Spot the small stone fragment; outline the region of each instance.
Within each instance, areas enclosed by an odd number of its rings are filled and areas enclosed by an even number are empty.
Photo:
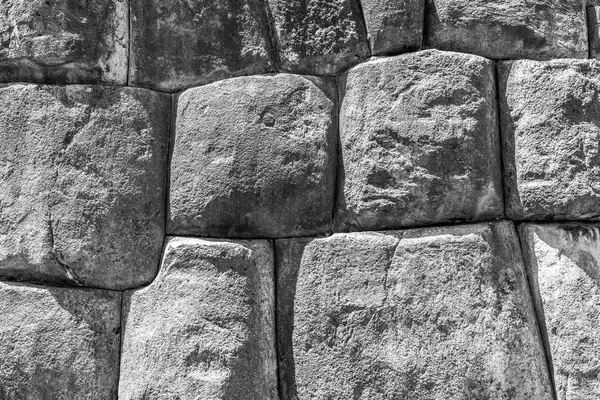
[[[278,49],[281,69],[288,72],[318,75],[335,75],[370,55],[365,29],[359,6],[358,0],[267,0],[274,20],[275,36]]]
[[[555,60],[547,62],[522,60],[503,63],[499,66],[501,120],[503,136],[503,150],[507,199],[507,216],[512,219],[600,219],[600,105],[596,99],[600,93],[600,62],[593,60]]]
[[[274,321],[274,262],[272,245],[266,241],[235,241],[169,238],[160,272],[157,278],[149,287],[125,293],[123,310],[124,330],[119,398],[124,400],[163,399],[267,399],[278,400]]]
[[[0,399],[13,400],[79,399],[102,400],[116,398],[119,369],[121,293],[108,291],[72,288],[44,287],[24,284],[0,282]]]
[[[543,60],[557,58],[588,58],[587,32],[584,2],[580,0],[548,0],[540,1],[518,0],[426,0],[426,45],[431,48],[470,53],[493,59],[513,59],[526,58]]]
[[[94,83],[101,82],[124,85],[127,80],[128,52],[128,0],[91,0],[83,1],[61,0],[5,0],[0,3],[0,82],[29,81],[44,83]]]
[[[370,61],[351,69],[341,80],[342,101],[340,115],[341,149],[343,168],[340,174],[338,194],[336,224],[343,229],[357,230],[382,229],[417,226],[461,220],[471,221],[503,217],[500,158],[493,63],[477,56],[431,50]]]
[[[0,143],[0,276],[16,279],[115,289],[131,288],[150,282],[156,274],[164,237],[164,216],[167,150],[169,128],[170,96],[141,89],[95,86],[51,86],[14,84],[0,88]]]
[[[198,0],[190,1],[168,0],[131,0],[131,64],[129,78],[132,85],[147,87],[171,92],[235,76],[264,73],[274,70],[273,54],[266,15],[262,0]]]
[[[330,229],[335,186],[337,130],[335,87],[327,81],[286,74],[268,76],[240,77],[189,90],[178,97],[175,140],[172,158],[168,226],[169,234],[221,237],[283,237],[320,234]]]

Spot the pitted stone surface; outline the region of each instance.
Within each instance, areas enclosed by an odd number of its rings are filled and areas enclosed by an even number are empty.
[[[500,67],[501,117],[503,137],[503,150],[507,196],[507,216],[512,219],[599,219],[600,214],[600,106],[596,100],[600,91],[600,62],[579,60],[556,60],[548,62],[523,60],[512,62],[502,63]]]
[[[5,0],[0,3],[0,82],[19,81],[31,81],[45,83],[88,83],[103,82],[119,84],[125,84],[127,79],[128,47],[128,0],[89,0],[84,2],[72,0]]]
[[[327,398],[332,399],[511,399],[553,399],[544,354],[516,234],[511,223],[502,223],[412,230],[401,232],[336,234],[325,239],[290,239],[277,241],[278,308],[277,314],[280,378],[283,399]]]
[[[190,1],[168,0],[131,0],[131,54],[129,80],[133,85],[147,87],[167,91],[175,91],[212,82],[226,78],[236,76],[262,73],[274,70],[273,54],[263,0],[200,0]]]
[[[156,280],[147,288],[126,293],[123,307],[124,332],[119,391],[119,399],[129,400],[138,399],[277,399],[277,382],[274,321],[274,262],[272,245],[267,241],[235,241],[170,238],[167,244],[161,270]]]
[[[471,53],[494,59],[511,59],[522,58],[541,59],[564,58],[588,58],[588,52],[586,20],[584,2],[577,0],[547,0],[543,1],[511,0],[427,0],[426,24],[428,33],[425,42],[427,46],[439,49]]]
[[[364,25],[359,6],[358,0],[267,0],[274,20],[274,32],[279,54],[280,66],[283,71],[316,75],[334,75],[355,64],[369,55],[369,48]]]
[[[335,182],[337,131],[335,88],[328,81],[310,80],[296,75],[280,74],[271,76],[240,77],[189,90],[178,97],[175,140],[171,166],[168,230],[169,234],[221,237],[284,237],[324,233],[329,229],[333,204]]]
[[[558,400],[579,400],[600,398],[600,378],[598,366],[600,362],[600,279],[600,230],[597,225],[568,223],[541,225],[528,224],[521,226],[520,232],[533,295],[544,332],[553,365],[555,382]]]
[[[372,54],[376,55],[401,52],[412,50],[417,50],[421,47],[423,36],[424,0],[360,0],[363,10]]]
[[[480,57],[449,52],[426,51],[394,57],[377,59],[351,69],[341,80],[341,96],[340,127],[342,164],[338,192],[336,224],[344,229],[361,230],[416,226],[460,220],[481,220],[501,217],[503,213],[500,158],[493,63]]]
[[[139,89],[95,86],[52,86],[16,84],[0,87],[0,103],[4,106],[0,112],[0,263],[0,276],[21,279],[116,289],[131,288],[151,281],[155,277],[164,236],[166,166],[169,126],[170,96]]]
[[[0,282],[0,399],[20,400],[75,399],[92,399],[103,400],[116,398],[119,367],[121,293],[108,291],[73,288],[60,288]]]

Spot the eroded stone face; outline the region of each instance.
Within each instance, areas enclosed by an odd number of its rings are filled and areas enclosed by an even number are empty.
[[[119,368],[121,293],[108,291],[84,289],[48,287],[0,282],[0,374],[0,399],[112,399],[116,397]]]
[[[325,239],[291,239],[277,241],[278,308],[277,313],[280,378],[283,399],[325,398],[338,399],[428,399],[437,398],[552,399],[551,385],[516,234],[511,223],[499,223],[423,229],[400,232],[336,234]]]
[[[88,83],[105,82],[117,84],[125,84],[127,79],[128,47],[128,0],[93,0],[89,1],[63,0],[8,0],[0,3],[0,82],[19,81],[32,81],[44,83]]]
[[[334,75],[355,64],[370,54],[364,25],[357,0],[267,0],[274,20],[275,36],[278,48],[281,70],[288,72],[317,75]]]
[[[327,231],[330,227],[335,185],[337,130],[335,90],[327,81],[311,80],[295,75],[281,74],[272,76],[259,76],[235,78],[186,91],[178,98],[175,140],[171,166],[168,233],[215,237],[282,237],[317,234]]]
[[[427,0],[426,26],[428,34],[425,40],[427,46],[440,49],[471,53],[494,59],[513,59],[524,58],[541,59],[564,58],[588,58],[587,32],[584,2],[577,0],[552,0],[533,2],[525,0]]]
[[[520,232],[526,263],[539,318],[540,317],[554,371],[554,378],[558,400],[577,399],[592,399],[600,396],[600,378],[598,367],[600,360],[600,322],[598,316],[600,312],[600,231],[597,225],[571,223],[542,225],[526,224],[520,227]]]
[[[261,0],[198,0],[185,2],[177,0],[131,0],[132,24],[130,81],[133,85],[153,88],[168,91],[175,91],[235,76],[264,73],[274,69],[273,57],[265,10]]]
[[[139,89],[93,86],[47,86],[14,84],[0,88],[0,103],[4,105],[0,113],[0,265],[0,276],[21,279],[116,289],[135,287],[153,280],[159,262],[164,236],[164,215],[167,149],[169,126],[170,96]]]
[[[124,332],[119,391],[119,399],[272,399],[277,400],[277,382],[274,328],[274,304],[273,249],[268,241],[235,241],[170,238],[167,244],[160,273],[155,281],[147,288],[126,293],[124,303]]]
[[[598,219],[600,214],[600,107],[596,99],[600,90],[600,65],[597,61],[559,60],[544,62],[523,60],[500,64],[501,115],[505,177],[507,192],[507,216],[512,219]]]
[[[338,194],[336,223],[343,229],[363,230],[415,226],[459,220],[475,220],[497,218],[503,215],[502,193],[500,182],[500,157],[495,97],[494,68],[491,62],[480,57],[448,52],[426,51],[370,61],[351,69],[341,80],[341,93],[343,97],[340,114],[341,151],[342,157]]]

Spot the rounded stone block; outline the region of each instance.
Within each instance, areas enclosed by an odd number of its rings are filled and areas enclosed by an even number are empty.
[[[171,164],[171,180],[167,229],[169,234],[214,237],[283,237],[318,234],[329,230],[334,198],[337,136],[337,123],[334,85],[328,81],[312,80],[296,75],[281,74],[266,76],[240,77],[189,90],[178,97],[174,145]]]

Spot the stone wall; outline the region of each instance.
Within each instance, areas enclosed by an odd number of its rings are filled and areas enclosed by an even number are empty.
[[[0,400],[85,399],[281,399],[466,399],[600,399],[600,60],[600,6],[578,0],[7,0],[0,2],[0,258]]]

